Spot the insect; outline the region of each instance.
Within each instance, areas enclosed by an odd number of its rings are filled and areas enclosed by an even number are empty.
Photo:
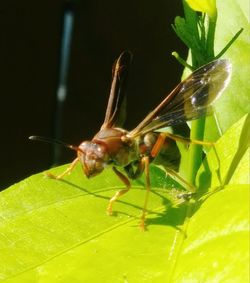
[[[164,127],[177,125],[192,120],[200,118],[210,112],[212,103],[218,98],[228,83],[231,71],[231,65],[228,60],[215,60],[200,68],[195,71],[186,79],[177,85],[152,112],[149,113],[133,130],[129,131],[122,128],[124,120],[125,85],[127,80],[129,67],[132,59],[132,55],[129,51],[124,51],[115,62],[113,68],[113,79],[104,121],[100,129],[91,141],[84,141],[78,146],[61,143],[77,152],[77,156],[65,172],[57,176],[49,175],[54,178],[60,179],[72,171],[76,164],[80,162],[84,172],[87,177],[92,177],[102,172],[108,165],[112,166],[113,171],[124,184],[125,188],[116,192],[109,202],[107,209],[108,214],[112,213],[113,205],[116,200],[131,189],[130,179],[137,179],[145,171],[145,178],[146,194],[140,222],[140,227],[144,230],[147,204],[150,190],[149,164],[154,161],[161,152],[171,153],[176,148],[175,143],[176,140],[185,141],[186,139],[167,133],[156,131]],[[177,158],[172,159],[166,155],[169,163],[169,168],[178,166],[179,156],[176,151]],[[30,139],[37,140],[47,140],[38,136],[31,136]]]

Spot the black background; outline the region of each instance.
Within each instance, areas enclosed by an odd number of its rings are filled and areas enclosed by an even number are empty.
[[[114,1],[92,1],[79,1],[75,3],[75,17],[68,83],[69,91],[66,104],[64,108],[62,121],[63,127],[62,137],[64,141],[78,145],[83,139],[89,139],[98,131],[103,120],[108,97],[111,79],[111,70],[113,62],[123,50],[130,50],[134,55],[129,78],[128,91],[128,110],[126,128],[131,129],[151,110],[162,100],[165,95],[179,82],[182,68],[171,55],[171,51],[178,51],[184,57],[187,51],[175,34],[171,26],[174,21],[175,16],[183,14],[180,1],[159,0],[155,2],[138,0]],[[1,94],[0,111],[1,135],[1,156],[0,187],[4,188],[32,174],[48,168],[51,164],[51,145],[29,141],[28,137],[33,134],[51,137],[53,120],[55,94],[57,89],[62,19],[65,2],[61,0],[27,1],[16,1],[1,1],[0,8],[0,70]],[[65,149],[61,161],[63,163],[70,162],[75,154]]]

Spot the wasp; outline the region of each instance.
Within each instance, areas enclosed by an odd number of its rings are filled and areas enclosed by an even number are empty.
[[[175,141],[181,141],[185,142],[188,139],[165,132],[158,131],[162,128],[175,126],[184,123],[188,121],[197,119],[210,113],[212,105],[226,87],[228,83],[231,71],[231,65],[229,61],[224,59],[215,60],[203,66],[196,70],[172,90],[155,109],[148,114],[135,128],[129,131],[122,128],[124,121],[124,113],[125,89],[129,68],[132,58],[132,54],[128,51],[124,51],[114,63],[112,72],[113,76],[109,98],[104,121],[98,132],[91,140],[81,142],[79,146],[70,145],[60,142],[62,144],[76,151],[77,156],[68,168],[62,174],[55,176],[49,173],[48,175],[56,179],[60,179],[71,172],[79,161],[82,166],[84,174],[89,178],[98,175],[108,166],[112,166],[113,171],[124,184],[126,187],[116,192],[109,202],[107,209],[108,214],[112,214],[113,206],[115,201],[130,190],[131,186],[130,180],[138,179],[145,171],[145,180],[146,194],[140,222],[140,228],[145,229],[145,219],[148,199],[150,191],[150,182],[149,167],[150,163],[155,161],[162,151],[167,163],[167,171],[172,172],[177,169],[180,157]],[[38,136],[31,136],[30,139],[37,140],[47,140]]]

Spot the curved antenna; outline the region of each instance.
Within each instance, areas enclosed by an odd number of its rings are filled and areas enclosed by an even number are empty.
[[[46,142],[48,143],[61,145],[75,151],[82,151],[79,147],[74,145],[68,144],[59,140],[50,138],[48,138],[40,136],[30,136],[29,139],[30,140]]]

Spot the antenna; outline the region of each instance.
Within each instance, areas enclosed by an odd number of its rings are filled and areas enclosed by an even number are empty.
[[[75,151],[81,151],[81,149],[77,146],[69,144],[68,144],[59,140],[45,137],[39,136],[30,136],[29,139],[30,140],[45,142],[53,144],[56,144],[61,145]]]

